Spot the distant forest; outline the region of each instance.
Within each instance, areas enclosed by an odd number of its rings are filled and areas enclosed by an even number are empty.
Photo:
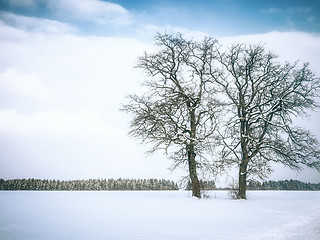
[[[34,191],[38,190],[43,191],[114,191],[137,190],[141,191],[160,190],[179,190],[178,184],[173,181],[162,179],[161,180],[155,179],[100,179],[78,180],[45,180],[30,178],[32,179],[16,179],[8,180],[0,179],[0,190],[17,190]],[[263,182],[255,181],[250,181],[248,185],[248,190],[289,190],[320,191],[320,183],[315,184],[313,183],[307,183],[296,180],[283,180],[281,181],[267,181]],[[225,190],[229,188],[216,188],[215,181],[204,181],[200,180],[200,185],[202,190]],[[186,190],[191,190],[191,185],[189,181],[185,189]]]
[[[258,181],[253,181],[249,182],[248,186],[248,190],[302,190],[306,191],[310,190],[312,191],[316,191],[320,190],[320,183],[315,184],[313,183],[307,183],[296,180],[291,180],[271,181],[266,181],[262,183]]]
[[[179,189],[176,183],[172,181],[161,179],[163,180],[153,179],[111,179],[100,179],[78,180],[43,180],[37,179],[31,178],[33,179],[18,179],[8,180],[0,179],[0,190],[31,190],[54,191],[98,191],[127,190],[177,190]]]

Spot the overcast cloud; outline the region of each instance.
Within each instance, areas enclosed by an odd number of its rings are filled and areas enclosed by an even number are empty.
[[[197,39],[210,35],[218,37],[221,44],[227,45],[235,42],[258,43],[265,43],[266,47],[279,54],[282,60],[294,61],[298,59],[310,62],[311,68],[320,76],[320,26],[318,32],[310,31],[303,27],[292,28],[292,22],[275,28],[271,31],[259,32],[255,30],[234,35],[221,29],[216,33],[217,24],[213,27],[190,24],[190,18],[183,24],[176,24],[175,20],[161,22],[161,17],[168,19],[161,10],[153,19],[148,13],[164,7],[157,1],[143,5],[124,5],[117,1],[110,2],[95,0],[61,1],[50,1],[34,0],[24,1],[6,0],[0,7],[0,47],[1,51],[0,64],[0,155],[0,178],[45,178],[68,179],[99,178],[119,177],[126,178],[165,178],[177,180],[185,173],[181,171],[169,173],[170,162],[161,152],[145,159],[145,153],[148,149],[127,136],[129,116],[118,111],[127,94],[140,92],[140,85],[145,75],[133,68],[142,52],[154,49],[152,41],[155,32],[183,32],[185,36]],[[311,5],[308,11],[297,5],[292,5],[292,9],[284,11],[271,6],[256,6],[255,10],[269,14],[288,14],[292,19],[295,14],[300,17],[292,20],[296,26],[302,26],[301,14],[314,24],[320,17],[315,14]],[[316,182],[320,181],[319,174],[311,171],[297,175],[293,172],[278,167],[273,177],[278,179],[293,178]],[[320,132],[317,126],[320,118],[320,113],[313,113],[308,121],[298,121],[303,125],[309,127],[320,140]],[[177,13],[179,9],[176,2],[172,1],[172,7],[168,1],[166,7]],[[193,11],[190,2],[186,1],[183,14]],[[218,15],[213,7],[207,14]],[[199,9],[206,9],[205,5],[198,5]],[[265,22],[264,29],[269,24]]]

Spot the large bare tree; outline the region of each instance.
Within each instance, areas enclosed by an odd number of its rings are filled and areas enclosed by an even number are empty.
[[[234,45],[228,51],[220,52],[217,60],[220,64],[220,73],[213,72],[212,77],[220,87],[228,104],[226,108],[224,125],[219,128],[220,140],[223,145],[222,154],[222,166],[237,164],[239,168],[239,186],[238,199],[246,199],[246,184],[248,174],[262,174],[270,170],[269,162],[278,162],[294,169],[300,169],[303,165],[320,170],[320,156],[318,140],[307,130],[294,126],[293,122],[296,117],[306,116],[308,112],[318,106],[316,101],[319,96],[320,81],[309,68],[308,64],[288,63],[280,64],[276,55],[267,51],[260,45]]]
[[[150,54],[146,53],[140,57],[137,67],[145,71],[148,77],[143,86],[147,89],[144,95],[130,95],[128,103],[123,106],[123,110],[133,115],[130,127],[130,135],[152,145],[151,152],[161,149],[170,154],[173,161],[173,166],[178,166],[183,165],[187,167],[192,185],[192,195],[201,198],[199,180],[197,170],[208,167],[208,162],[205,156],[211,151],[212,145],[216,142],[211,140],[215,131],[216,121],[216,113],[218,105],[215,98],[215,91],[213,87],[210,73],[212,73],[212,61],[215,59],[214,52],[216,40],[210,38],[206,38],[200,42],[185,40],[181,34],[158,34],[155,39],[158,51]]]

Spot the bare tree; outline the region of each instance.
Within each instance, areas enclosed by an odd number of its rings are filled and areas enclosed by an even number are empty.
[[[291,64],[287,63],[283,64],[279,63],[275,54],[266,51],[264,47],[260,45],[255,46],[235,45],[225,52],[219,54],[218,60],[220,64],[220,73],[212,72],[212,77],[220,87],[227,100],[228,105],[226,109],[224,125],[219,128],[220,141],[223,145],[222,154],[222,166],[238,164],[239,168],[239,186],[238,199],[246,199],[246,183],[248,174],[260,174],[270,171],[270,162],[278,162],[293,169],[300,169],[303,165],[320,170],[320,154],[318,141],[309,131],[294,126],[293,121],[296,117],[306,116],[309,111],[317,107],[316,99],[319,95],[320,81],[308,67],[308,63],[298,67],[298,62]]]
[[[208,162],[205,156],[210,153],[213,143],[212,138],[215,131],[217,104],[215,97],[215,91],[212,85],[210,73],[212,73],[212,62],[215,58],[213,48],[217,41],[211,38],[206,38],[200,42],[185,40],[181,34],[170,35],[166,34],[157,34],[155,43],[158,47],[158,52],[149,54],[145,53],[139,60],[137,67],[145,71],[148,78],[143,84],[147,91],[143,96],[133,95],[129,95],[129,102],[123,106],[123,110],[133,115],[129,134],[134,137],[142,140],[142,143],[152,143],[151,153],[162,148],[166,153],[170,152],[170,156],[173,161],[173,166],[175,167],[183,165],[188,167],[189,175],[192,185],[192,195],[196,197],[200,198],[200,188],[197,170],[208,167]]]

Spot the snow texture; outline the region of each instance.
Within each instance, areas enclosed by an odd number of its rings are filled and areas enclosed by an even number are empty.
[[[12,191],[1,191],[0,196],[0,240],[69,240],[73,239],[82,240],[87,239],[94,240],[147,239],[158,240],[162,239],[173,240],[181,239],[222,240],[226,239],[267,240],[316,240],[320,239],[320,192],[274,191],[252,191],[248,193],[248,200],[231,200],[226,191],[217,191],[207,192],[212,198],[200,200],[190,197],[190,193],[184,191],[134,192],[127,191],[109,192],[102,191],[96,192],[50,192],[36,191],[32,192]]]

